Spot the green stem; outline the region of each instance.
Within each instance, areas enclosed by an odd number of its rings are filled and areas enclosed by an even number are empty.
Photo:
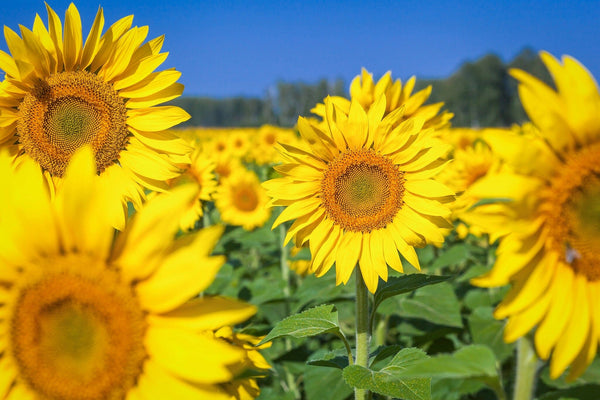
[[[284,280],[284,287],[283,289],[286,299],[290,296],[290,269],[288,265],[288,250],[284,243],[287,231],[285,224],[281,224],[279,227],[280,245],[281,252],[280,255],[280,266],[283,282]],[[289,314],[289,310],[285,311]],[[288,302],[286,301],[286,307]]]
[[[538,360],[530,337],[526,336],[520,338],[517,345],[517,358],[516,381],[514,389],[514,400],[531,400],[533,397],[535,386],[535,382]]]
[[[378,322],[376,327],[374,330],[373,336],[376,348],[385,345],[386,341],[388,324],[389,324],[389,316],[383,316]]]
[[[205,204],[202,205],[203,210],[202,221],[202,227],[205,228],[210,226],[211,224],[211,220],[210,218],[208,206]]]
[[[362,367],[368,368],[369,347],[369,331],[368,327],[369,323],[369,314],[368,291],[360,270],[358,266],[355,268],[356,274],[356,354],[355,365],[364,366]],[[368,390],[355,388],[355,400],[366,400],[368,395]]]

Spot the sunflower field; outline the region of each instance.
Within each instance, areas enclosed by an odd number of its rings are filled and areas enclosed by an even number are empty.
[[[0,175],[2,186],[0,224],[0,400],[162,400],[166,399],[281,400],[305,399],[514,400],[600,399],[600,360],[596,357],[600,338],[600,93],[592,75],[573,57],[538,54],[554,81],[551,86],[521,69],[509,70],[530,123],[502,128],[452,128],[453,110],[430,100],[432,87],[415,91],[415,76],[403,82],[388,73],[376,79],[366,70],[358,71],[346,96],[328,95],[292,128],[269,125],[236,128],[178,127],[190,114],[171,102],[184,92],[177,69],[160,69],[167,56],[162,37],[148,39],[148,26],[136,27],[131,15],[106,25],[101,7],[85,37],[77,6],[70,4],[63,19],[47,4],[47,21],[36,15],[32,28],[4,29],[8,52],[0,51]]]

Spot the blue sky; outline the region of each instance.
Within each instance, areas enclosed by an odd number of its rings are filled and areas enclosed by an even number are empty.
[[[134,14],[134,24],[150,26],[149,38],[166,34],[164,49],[170,53],[164,67],[174,67],[184,73],[180,81],[186,85],[184,94],[220,97],[239,95],[261,96],[279,80],[315,82],[321,78],[333,79],[342,78],[348,83],[364,66],[377,77],[391,69],[394,78],[438,78],[450,76],[464,61],[473,61],[491,51],[507,62],[526,46],[539,50],[544,49],[555,55],[570,54],[582,62],[596,77],[600,77],[600,1],[456,1],[350,1],[342,2],[309,0],[280,2],[261,1],[230,1],[148,0],[143,1],[107,0],[102,2],[77,2],[86,35],[99,5],[103,6],[107,26],[125,15]],[[36,12],[46,21],[44,1],[16,0],[3,3],[0,13],[0,23],[17,31],[19,23],[31,29]],[[61,0],[48,2],[62,19],[69,2]],[[0,49],[7,51],[5,41],[0,37]]]

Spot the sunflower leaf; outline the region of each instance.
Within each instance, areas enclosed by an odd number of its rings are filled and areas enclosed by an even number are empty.
[[[343,371],[343,376],[346,382],[351,386],[361,389],[366,389],[382,395],[396,397],[408,400],[427,400],[431,399],[431,378],[427,377],[411,378],[405,378],[401,377],[402,371],[414,364],[426,359],[428,357],[422,350],[415,348],[407,348],[399,351],[393,358],[388,365],[377,371],[357,365],[353,365],[346,367]]]
[[[379,305],[386,299],[397,295],[413,291],[421,287],[442,282],[451,278],[450,276],[443,276],[420,274],[411,274],[409,275],[404,275],[397,277],[390,277],[388,281],[379,287],[374,297],[373,312],[374,313]]]
[[[265,337],[258,345],[268,342],[276,338],[287,336],[291,336],[295,338],[301,338],[326,333],[331,333],[342,336],[339,326],[337,308],[333,305],[322,305],[304,311],[286,318],[276,324],[274,328]]]

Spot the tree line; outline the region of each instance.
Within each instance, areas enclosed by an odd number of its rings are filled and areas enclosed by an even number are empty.
[[[523,69],[552,86],[552,81],[547,70],[536,53],[530,49],[524,49],[510,63],[505,63],[496,55],[488,54],[473,62],[466,62],[450,77],[443,79],[417,79],[415,91],[432,84],[433,90],[429,102],[445,102],[445,108],[453,113],[452,125],[458,127],[509,126],[514,123],[521,123],[528,120],[519,100],[516,81],[507,73],[510,68]],[[185,109],[193,117],[184,125],[217,127],[238,126],[259,126],[267,123],[282,126],[294,126],[299,115],[307,116],[316,103],[321,102],[327,95],[348,96],[348,84],[339,78],[333,82],[323,79],[314,84],[304,83],[277,82],[262,98],[236,97],[221,99],[202,97],[182,97],[171,102]]]

